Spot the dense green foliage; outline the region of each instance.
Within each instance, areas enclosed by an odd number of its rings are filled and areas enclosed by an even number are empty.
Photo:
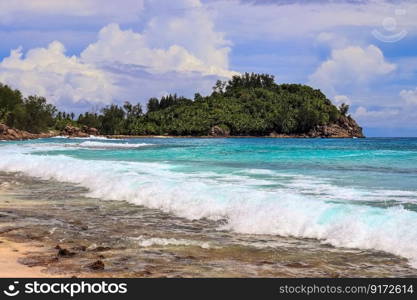
[[[132,118],[122,117],[121,107],[119,113],[118,118],[114,119],[112,127],[101,126],[102,133],[147,134],[192,135],[207,135],[211,127],[216,125],[229,130],[232,135],[266,135],[273,132],[289,134],[294,133],[305,133],[317,125],[322,125],[336,122],[339,118],[341,113],[320,91],[307,86],[296,84],[288,84],[276,85],[273,76],[262,74],[247,74],[236,76],[228,81],[216,81],[212,94],[206,97],[196,94],[193,100],[173,95],[164,96],[160,99],[152,98],[148,101],[146,114],[139,114]],[[110,111],[103,111],[104,116],[115,114],[114,108]]]
[[[26,130],[35,133],[39,133],[55,127],[55,118],[56,110],[55,106],[48,104],[45,98],[36,96],[30,96],[26,98],[23,98],[20,92],[0,83],[0,123],[4,123],[11,127]]]
[[[130,134],[143,135],[147,134],[192,135],[207,135],[211,127],[216,125],[228,130],[233,135],[267,135],[272,132],[288,134],[297,133],[305,133],[317,125],[323,125],[337,122],[340,116],[347,114],[349,106],[343,104],[339,109],[331,103],[322,92],[305,85],[295,84],[275,84],[273,76],[262,74],[250,74],[246,73],[240,76],[234,76],[230,81],[217,81],[210,96],[204,97],[197,93],[193,100],[175,95],[167,95],[160,99],[150,98],[147,104],[147,112],[143,113],[141,104],[133,105],[127,102],[122,107],[114,104],[105,107],[98,113],[89,113],[81,114],[75,122],[74,116],[59,112],[51,105],[46,104],[45,99],[33,96],[23,99],[19,91],[13,90],[6,86],[0,85],[0,122],[4,122],[11,126],[36,132],[48,128],[62,129],[67,123],[82,125],[99,129],[102,134]]]

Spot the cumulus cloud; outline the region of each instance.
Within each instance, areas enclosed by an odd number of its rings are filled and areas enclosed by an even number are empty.
[[[183,0],[170,3],[169,9],[178,9],[182,12],[180,16],[174,14],[156,15],[148,18],[141,31],[135,31],[131,29],[122,29],[118,23],[107,24],[99,31],[96,41],[90,44],[78,55],[66,56],[64,45],[57,40],[47,46],[31,49],[24,55],[22,48],[15,49],[0,62],[0,80],[22,90],[26,94],[36,94],[45,96],[56,104],[62,104],[93,103],[106,104],[119,101],[146,101],[148,97],[173,92],[189,95],[195,91],[206,92],[216,79],[231,77],[235,72],[229,70],[228,56],[230,43],[224,37],[222,33],[216,31],[209,12],[204,9],[199,0]],[[146,9],[151,11],[163,6],[163,1],[152,1],[147,3]],[[93,4],[93,0],[85,2]]]
[[[400,93],[401,98],[407,102],[405,103],[412,104],[417,104],[417,88],[414,90],[402,90]]]
[[[364,48],[357,46],[351,46],[341,49],[336,49],[332,51],[330,58],[321,64],[318,68],[309,78],[310,84],[321,88],[331,93],[335,93],[338,87],[359,84],[363,84],[368,82],[376,77],[389,74],[396,69],[396,65],[386,61],[382,52],[379,48],[373,45]]]
[[[214,56],[217,50],[221,59],[215,59],[202,55],[199,57],[188,50],[181,46],[174,44],[165,49],[163,48],[152,48],[149,44],[149,32],[142,34],[134,32],[131,30],[121,30],[118,24],[110,24],[102,29],[99,34],[98,41],[88,46],[81,54],[81,59],[86,62],[97,64],[106,64],[119,63],[129,65],[136,65],[145,67],[150,73],[162,73],[170,71],[185,72],[198,72],[204,75],[216,75],[224,77],[229,77],[235,73],[225,69],[228,67],[227,60],[228,48],[218,48],[209,41],[202,42],[202,48],[205,44],[209,48],[213,48]]]
[[[45,48],[37,48],[29,50],[24,57],[21,47],[11,51],[10,56],[3,59],[0,63],[0,82],[7,83],[14,87],[21,89],[24,94],[35,94],[45,96],[52,102],[67,101],[75,102],[86,101],[94,103],[110,103],[113,96],[117,93],[117,89],[110,74],[106,73],[92,65],[80,61],[80,59],[74,56],[66,56],[64,45],[57,41],[55,41]]]

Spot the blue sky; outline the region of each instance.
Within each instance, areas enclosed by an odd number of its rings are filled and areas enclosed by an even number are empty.
[[[191,96],[196,92],[207,94],[217,79],[224,79],[241,72],[258,72],[274,74],[278,83],[291,82],[308,84],[321,89],[336,105],[345,102],[351,104],[351,113],[365,129],[367,136],[417,136],[417,5],[416,1],[374,0],[251,0],[179,0],[175,1],[157,0],[70,0],[66,1],[44,0],[0,0],[0,81],[20,89],[26,94],[41,94],[61,109],[72,111],[97,110],[104,105],[126,101],[146,103],[148,97],[174,93]]]

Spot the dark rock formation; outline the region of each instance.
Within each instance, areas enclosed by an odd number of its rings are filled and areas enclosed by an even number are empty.
[[[71,257],[75,255],[75,253],[68,250],[64,248],[60,248],[58,251],[57,255],[61,257]]]
[[[215,125],[210,129],[209,134],[210,136],[221,137],[225,137],[230,135],[230,130],[220,127],[222,126]]]
[[[330,124],[326,125],[319,125],[312,129],[308,133],[292,134],[281,134],[274,131],[270,133],[269,137],[278,138],[341,138],[354,138],[352,137],[362,138],[364,137],[362,129],[356,122],[356,121],[349,116],[341,116],[337,123]]]
[[[86,126],[85,124],[82,128],[82,132],[84,132],[90,135],[95,135],[93,136],[99,135],[99,131],[95,128]]]
[[[332,124],[326,125],[322,125],[318,126],[311,130],[308,134],[309,137],[318,137],[341,138],[354,138],[352,137],[363,138],[364,136],[361,127],[349,116],[341,116],[336,124]]]
[[[62,130],[61,134],[65,136],[72,137],[88,137],[91,135],[98,135],[99,133],[97,129],[95,128],[91,128],[87,126],[84,126],[81,128],[70,125],[68,125]]]
[[[103,261],[99,260],[98,260],[86,266],[92,270],[104,270],[105,266]]]
[[[41,138],[46,138],[54,136],[58,135],[57,134],[57,132],[53,131],[46,133],[35,134],[25,131],[12,128],[11,128],[4,124],[0,124],[0,140],[23,140]]]

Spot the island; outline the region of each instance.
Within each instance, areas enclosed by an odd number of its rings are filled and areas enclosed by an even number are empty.
[[[112,104],[103,108],[98,112],[85,112],[76,117],[74,113],[62,112],[44,98],[40,96],[23,97],[21,92],[6,85],[0,83],[0,139],[11,140],[50,137],[56,135],[87,137],[91,135],[100,135],[116,137],[148,136],[201,137],[248,137],[349,138],[364,137],[362,129],[348,113],[350,105],[342,104],[337,108],[320,90],[301,84],[275,84],[274,76],[266,74],[244,73],[225,81],[217,80],[211,93],[206,96],[196,93],[193,99],[170,94],[159,98],[150,98],[147,103],[145,112],[140,103],[134,104],[126,102],[122,105]]]

